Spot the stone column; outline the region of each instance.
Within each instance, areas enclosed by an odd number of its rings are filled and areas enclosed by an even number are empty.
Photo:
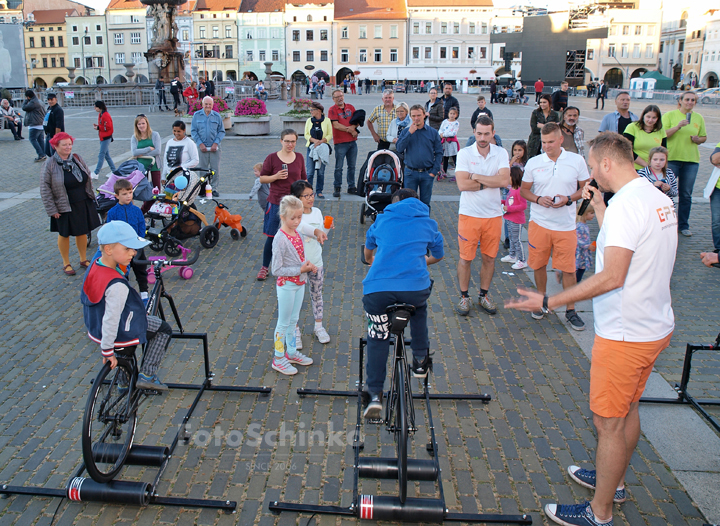
[[[75,72],[76,68],[74,67],[67,67],[68,73],[69,83],[71,84],[75,84],[74,78],[76,77]]]
[[[271,81],[272,68],[273,62],[264,62],[265,68],[265,77],[264,82],[268,82]]]
[[[134,63],[124,63],[123,65],[126,69],[126,76],[128,79],[128,83],[132,83],[133,81],[133,77],[135,77],[135,73],[132,68],[136,67]]]

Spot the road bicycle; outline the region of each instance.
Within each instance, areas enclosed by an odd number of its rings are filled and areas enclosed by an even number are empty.
[[[123,467],[133,444],[137,421],[137,413],[140,403],[149,392],[136,387],[139,369],[135,346],[125,348],[115,348],[117,366],[112,370],[109,362],[104,364],[94,381],[89,394],[83,419],[81,441],[84,465],[92,479],[100,483],[106,483],[114,479]],[[166,291],[162,276],[162,267],[172,265],[176,267],[193,265],[198,260],[199,250],[188,260],[176,260],[136,261],[139,263],[152,265],[155,281],[147,302],[147,314],[164,316],[160,300],[166,297],[173,312],[176,322],[180,324],[176,307],[172,298]]]

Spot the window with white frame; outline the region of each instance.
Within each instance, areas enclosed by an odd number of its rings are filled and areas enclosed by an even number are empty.
[[[456,47],[452,47],[452,53],[451,58],[454,59],[458,59],[459,57],[459,47],[455,46]]]
[[[470,22],[468,28],[469,34],[476,34],[476,25],[474,22]]]
[[[621,47],[621,58],[628,58],[628,47],[626,44],[622,44]]]
[[[710,60],[714,62],[716,57],[716,53],[714,50],[711,54],[711,56]]]
[[[313,50],[310,50],[306,51],[306,60],[309,62],[313,62],[314,60],[314,52]]]
[[[200,26],[202,27],[199,27],[199,38],[201,39],[205,39],[206,37],[206,29],[204,26]]]
[[[454,22],[453,25],[453,34],[459,34],[460,32],[460,23],[458,22]]]
[[[640,44],[634,44],[633,49],[633,58],[639,58],[641,57]]]
[[[588,51],[587,49],[587,60],[594,60],[594,51],[593,49],[589,49]]]
[[[425,34],[432,34],[432,22],[426,22],[425,29]]]
[[[642,35],[642,25],[636,25],[635,28],[635,35],[637,36]]]
[[[306,30],[306,41],[313,41],[314,39],[314,31],[312,30]]]
[[[439,58],[442,59],[447,59],[447,48],[443,46],[444,47],[440,47],[440,54]]]
[[[687,59],[686,63],[689,64],[691,63],[692,59],[692,54],[690,53],[687,54]]]
[[[341,49],[340,54],[340,59],[341,63],[348,63],[349,61],[349,50],[347,49]]]
[[[80,58],[76,58],[78,57],[74,58],[74,66],[76,69],[81,67],[81,62]]]
[[[645,58],[650,58],[650,59],[654,57],[654,53],[653,44],[647,44],[646,47],[645,54]]]
[[[254,50],[246,50],[246,61],[250,62],[254,61]]]
[[[117,45],[123,45],[124,43],[124,34],[122,33],[115,33],[114,36],[114,43]]]
[[[610,58],[615,57],[615,52],[616,54],[615,48],[615,44],[609,44],[608,47],[608,52],[607,56]]]
[[[123,53],[115,53],[115,63],[117,64],[121,64],[125,63],[125,54]]]
[[[324,29],[322,30],[320,30],[320,41],[328,41],[328,30]]]
[[[412,50],[412,58],[415,60],[419,60],[420,52],[420,48],[418,47],[413,47]]]
[[[349,38],[348,31],[348,26],[343,26],[341,29],[341,38],[343,39],[347,39]]]
[[[398,62],[398,49],[396,48],[391,48],[390,51],[390,62]]]
[[[321,50],[320,61],[328,61],[328,51],[326,50]]]
[[[141,52],[132,52],[132,62],[136,64],[142,63],[143,56]]]
[[[699,62],[699,52],[696,52],[695,55],[695,64],[698,64]]]
[[[292,41],[297,42],[301,41],[300,40],[300,31],[298,30],[293,30],[292,35]]]
[[[441,25],[441,34],[447,34],[448,30],[448,26],[447,22],[442,22]]]
[[[424,50],[424,56],[425,60],[431,60],[432,58],[432,47],[425,47]]]
[[[367,26],[363,25],[359,26],[359,38],[362,39],[366,39],[367,37]]]
[[[629,25],[624,25],[622,29],[622,35],[629,35]]]
[[[418,35],[420,32],[420,23],[418,22],[414,22],[413,25],[413,34]]]
[[[398,38],[398,25],[391,25],[390,28],[390,38]]]
[[[485,59],[487,58],[487,48],[485,47],[481,47],[480,50],[480,57],[478,58]]]
[[[80,37],[72,37],[72,43],[74,46],[78,46],[80,45],[79,38]],[[29,47],[34,47],[34,40],[32,36],[31,39],[31,40],[33,44]]]
[[[133,32],[130,34],[131,38],[131,44],[141,44],[141,33],[137,32]]]
[[[101,26],[102,25],[98,24],[96,26],[96,31],[101,31]]]
[[[96,67],[101,68],[105,67],[104,66],[104,58],[103,56],[99,56],[94,58]]]
[[[312,15],[307,15],[307,20],[308,22],[312,22],[313,18],[312,20]]]
[[[189,41],[189,30],[187,29],[183,29],[182,32],[182,40],[185,41]]]
[[[264,50],[259,50],[258,54],[260,63],[261,62],[264,62],[266,59],[266,51]]]
[[[374,28],[374,38],[382,38],[382,25],[375,25]]]
[[[617,35],[617,26],[613,25],[609,28],[609,36],[613,36]]]
[[[219,38],[219,26],[213,26],[212,29],[212,38]]]
[[[366,63],[367,61],[367,49],[360,49],[359,52],[359,60],[357,60],[361,63]]]
[[[300,51],[293,51],[293,61],[296,62],[300,62],[301,57],[300,56]]]
[[[467,51],[467,58],[470,59],[474,59],[475,57],[475,50],[474,46],[468,46]]]
[[[225,38],[232,38],[232,27],[228,25],[229,26],[225,26]]]
[[[101,36],[96,36],[96,44],[98,45],[102,45],[103,43],[103,37]]]
[[[488,24],[485,22],[483,22],[481,26],[481,33],[483,34],[487,34],[488,32]]]
[[[131,15],[131,23],[140,23],[140,17],[136,15]]]
[[[376,48],[374,51],[374,61],[377,62],[382,62],[382,49],[380,49]]]
[[[279,50],[272,50],[271,57],[272,55],[272,60],[275,62],[279,60]]]

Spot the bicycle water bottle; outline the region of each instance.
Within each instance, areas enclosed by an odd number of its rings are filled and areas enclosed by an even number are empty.
[[[210,184],[211,183],[207,183],[205,189],[206,194],[206,198],[211,199],[212,199],[213,196],[212,192],[212,188]]]

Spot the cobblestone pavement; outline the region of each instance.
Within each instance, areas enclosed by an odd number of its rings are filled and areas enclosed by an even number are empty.
[[[365,270],[357,260],[366,227],[358,223],[360,203],[345,197],[318,203],[324,213],[335,216],[337,225],[326,248],[325,323],[332,339],[325,347],[310,337],[313,324],[311,309],[304,305],[301,320],[305,350],[316,362],[292,378],[281,377],[269,368],[276,306],[274,284],[254,281],[262,252],[261,213],[254,201],[228,199],[231,212],[241,214],[249,236],[234,243],[223,229],[218,247],[201,253],[193,278],[186,282],[173,273],[165,273],[168,290],[176,298],[186,330],[208,332],[215,383],[274,387],[271,395],[212,393],[204,396],[190,422],[193,434],[189,445],[179,445],[158,489],[160,495],[237,500],[238,515],[192,509],[63,503],[56,524],[297,524],[296,514],[271,515],[267,503],[276,500],[349,505],[352,493],[352,450],[344,443],[308,443],[308,433],[320,440],[332,431],[350,432],[355,422],[355,404],[340,398],[299,398],[295,388],[354,389],[357,370],[359,337],[363,336],[362,285]],[[589,362],[557,316],[534,323],[528,315],[502,309],[492,318],[474,308],[467,319],[455,315],[457,253],[454,249],[458,204],[440,199],[432,209],[448,244],[446,260],[431,269],[435,285],[428,312],[435,366],[431,382],[434,392],[491,392],[491,403],[432,402],[447,506],[453,511],[531,513],[537,525],[545,522],[540,511],[546,502],[589,499],[590,492],[572,483],[564,472],[569,463],[592,463],[596,441],[588,406]],[[68,278],[61,273],[55,235],[49,232],[47,218],[38,199],[10,195],[37,189],[40,166],[23,160],[32,158],[30,144],[0,140],[2,159],[24,159],[11,168],[7,160],[0,169],[0,214],[6,239],[14,239],[0,266],[0,337],[5,343],[0,358],[0,482],[62,488],[80,461],[79,431],[90,381],[99,369],[98,351],[85,336],[78,296],[83,273]],[[698,264],[697,252],[710,247],[708,204],[699,204],[693,209],[692,226],[697,236],[681,240],[673,288],[678,327],[671,348],[662,355],[657,368],[669,382],[678,379],[685,341],[710,341],[715,335],[717,273]],[[616,524],[703,524],[703,516],[644,436],[628,470],[629,501],[616,508]],[[169,445],[195,393],[173,391],[142,404],[136,443]],[[276,138],[227,139],[223,145],[224,192],[246,193],[252,185],[251,166],[280,145]],[[48,524],[58,504],[58,499],[14,497],[0,501],[0,525]],[[173,342],[159,374],[167,382],[201,382],[201,352],[193,343]],[[98,146],[91,126],[95,112],[68,112],[68,131],[79,138],[75,148],[92,166]],[[508,143],[525,135],[530,108],[493,105],[499,132]],[[525,273],[510,274],[499,262],[491,294],[497,303],[514,294],[515,286],[532,284]],[[118,159],[128,150],[133,117],[142,110],[125,109],[113,112],[118,132],[110,153]],[[692,377],[707,396],[717,396],[720,360],[711,356],[697,361],[701,369]],[[392,456],[393,439],[380,427],[364,426],[365,455]],[[426,459],[427,428],[422,405],[416,404],[420,429],[412,440],[413,456]],[[392,494],[396,486],[392,482],[361,481],[361,493]],[[156,470],[130,466],[122,475],[123,480],[152,480]],[[153,113],[150,123],[166,137],[172,116]],[[410,491],[417,496],[435,496],[433,486],[419,482]],[[700,194],[708,174],[708,148],[695,191]],[[290,430],[288,442],[273,446],[270,432]],[[439,182],[435,195],[457,196],[456,186]],[[716,111],[708,127],[713,140],[720,138],[720,120]],[[370,110],[379,96],[348,99]],[[601,112],[585,111],[585,99],[578,99],[585,118],[599,120]],[[459,96],[463,108],[473,107],[472,96]],[[321,524],[340,524],[340,518],[318,517]],[[283,110],[280,102],[269,103],[272,114]],[[420,101],[420,95],[409,95],[396,100]],[[371,140],[361,141],[361,152],[370,150]],[[589,137],[598,122],[585,122]],[[77,266],[77,256],[71,246],[71,261]]]

